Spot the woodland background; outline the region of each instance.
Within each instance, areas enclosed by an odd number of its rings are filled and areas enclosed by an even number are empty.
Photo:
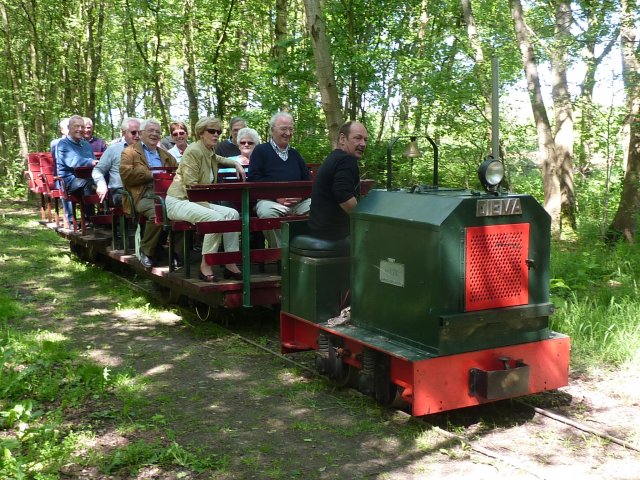
[[[277,110],[287,108],[297,120],[294,144],[309,162],[320,162],[328,152],[340,121],[357,118],[368,126],[370,138],[363,174],[385,185],[387,144],[395,135],[430,135],[440,146],[440,185],[478,187],[475,168],[490,150],[491,56],[499,58],[501,102],[501,155],[506,165],[510,190],[536,194],[552,217],[556,235],[577,236],[582,228],[596,229],[602,238],[635,241],[640,198],[640,81],[639,6],[637,0],[526,1],[416,0],[276,0],[272,3],[259,0],[80,0],[72,3],[49,0],[0,0],[0,161],[0,198],[21,193],[26,152],[46,150],[57,133],[58,120],[76,112],[94,119],[97,134],[110,139],[118,136],[118,123],[123,116],[156,117],[166,126],[175,118],[194,124],[200,115],[215,115],[225,122],[240,113],[267,139],[267,119]],[[402,158],[403,141],[394,148],[394,177],[398,186],[431,182],[433,160],[427,141],[419,137],[424,156],[412,162]],[[598,78],[612,79],[623,101],[606,104],[597,95]],[[514,104],[508,94],[525,80],[528,97],[525,107]],[[619,79],[602,70],[621,64]],[[540,72],[549,71],[549,81],[543,83]]]

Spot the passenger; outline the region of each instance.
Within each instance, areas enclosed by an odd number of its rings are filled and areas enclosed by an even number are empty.
[[[68,135],[69,131],[68,124],[69,126],[69,118],[65,118],[59,121],[59,128],[61,136],[51,141],[50,146],[50,150],[53,160],[54,167],[56,165],[56,147],[60,140],[64,139]]]
[[[188,130],[186,124],[182,122],[172,122],[170,125],[170,131],[171,137],[175,144],[172,148],[168,150],[171,155],[175,158],[178,163],[180,163],[183,153],[187,147],[188,134]]]
[[[162,231],[162,225],[155,225],[155,201],[151,198],[145,198],[145,194],[154,192],[152,167],[176,167],[178,162],[165,150],[158,148],[162,133],[161,127],[158,121],[154,119],[149,119],[142,122],[140,133],[140,141],[125,148],[121,154],[120,174],[123,185],[132,195],[136,211],[147,219],[144,230],[144,234],[140,243],[140,262],[144,267],[149,268],[154,267],[156,250]],[[131,213],[128,196],[123,198],[123,207],[126,212]]]
[[[191,185],[213,183],[217,183],[217,164],[235,168],[239,179],[245,180],[244,170],[240,163],[214,154],[214,149],[222,132],[220,121],[214,118],[204,117],[195,124],[195,134],[198,140],[187,147],[172,184],[169,188],[166,199],[167,212],[169,219],[187,221],[193,223],[209,221],[236,220],[240,218],[238,212],[231,208],[205,202],[196,203],[188,200],[186,187]],[[239,233],[235,232],[223,233],[205,234],[202,249],[203,254],[217,252],[222,235],[225,252],[239,251]],[[213,271],[212,266],[208,265],[203,255],[200,266],[199,277],[202,281],[213,282],[218,280]],[[237,265],[228,263],[224,268],[224,278],[242,280],[242,275]]]
[[[176,142],[175,141],[173,137],[169,134],[163,138],[158,146],[161,148],[163,148],[168,151],[174,147]]]
[[[340,240],[349,237],[350,231],[350,223],[349,214],[357,204],[360,193],[360,178],[358,162],[363,156],[368,140],[368,134],[366,128],[360,122],[350,121],[343,124],[339,130],[338,147],[329,154],[323,162],[318,171],[314,181],[308,223],[312,236],[329,240]]]
[[[224,157],[234,157],[241,155],[237,140],[237,134],[241,129],[246,127],[246,122],[242,117],[236,116],[231,119],[229,127],[229,133],[230,137],[217,145],[215,151],[216,154]]]
[[[122,204],[122,195],[121,190],[123,186],[120,174],[120,170],[121,156],[124,149],[128,146],[136,144],[140,139],[140,128],[141,120],[136,118],[125,118],[121,126],[122,138],[111,145],[106,149],[92,172],[92,176],[97,186],[96,192],[99,196],[102,203],[108,191],[111,205],[119,208]]]
[[[83,117],[85,124],[84,137],[91,146],[94,153],[100,153],[105,151],[107,147],[105,140],[101,138],[93,136],[93,121],[87,117]]]
[[[260,138],[256,130],[246,127],[237,132],[237,136],[240,153],[239,160],[242,165],[247,166],[249,163],[251,155],[255,148],[260,142]]]
[[[261,143],[260,137],[256,130],[246,127],[239,131],[237,135],[239,148],[240,148],[240,156],[234,158],[246,167],[249,165],[251,155],[257,145]],[[262,231],[252,231],[250,234],[250,249],[262,249],[265,245],[265,238]],[[224,201],[222,204],[225,205]]]
[[[279,182],[309,180],[310,174],[303,158],[289,143],[293,134],[293,118],[288,112],[278,112],[271,119],[270,124],[272,137],[269,142],[258,145],[253,152],[251,157],[248,174],[248,180],[254,182],[262,181],[269,182]],[[273,218],[291,215],[306,215],[309,211],[310,199],[292,198],[281,198],[273,200],[259,200],[256,209],[259,218]],[[271,248],[280,248],[280,229],[263,232]]]
[[[70,194],[89,195],[93,194],[95,184],[93,179],[77,178],[75,175],[75,167],[92,166],[97,163],[90,145],[83,137],[85,125],[83,117],[74,114],[69,120],[68,127],[69,131],[68,135],[61,139],[55,148],[56,158],[57,174],[64,182],[66,191]],[[73,216],[71,201],[64,201],[63,204],[67,220],[71,225]],[[87,223],[93,211],[93,207],[88,205],[84,213]]]

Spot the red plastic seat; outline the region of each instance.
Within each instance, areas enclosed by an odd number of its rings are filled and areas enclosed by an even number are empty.
[[[40,157],[40,172],[44,189],[44,196],[47,201],[47,217],[49,222],[53,221],[51,209],[51,205],[53,202],[55,214],[55,221],[56,225],[60,226],[60,205],[58,200],[64,197],[64,193],[58,186],[56,180],[56,172],[51,155],[42,154]],[[69,224],[65,215],[62,215],[64,228],[69,228]]]
[[[86,205],[102,205],[98,194],[84,195],[76,193],[71,194],[67,191],[63,180],[60,178],[60,187],[63,193],[63,198],[71,203],[72,207],[71,213],[74,232],[78,230],[78,224],[76,216],[76,210],[79,206],[81,211],[80,220],[80,228],[82,235],[86,235],[87,226],[84,213]],[[86,179],[91,177],[93,166],[87,166],[85,167],[77,167],[74,171],[75,177]]]
[[[28,169],[24,172],[24,176],[28,181],[30,191],[40,197],[41,211],[41,217],[42,221],[46,221],[45,206],[46,208],[44,193],[45,191],[41,175],[41,165],[40,163],[41,153],[29,153],[28,156],[27,163]]]
[[[195,225],[185,221],[174,221],[169,219],[167,215],[165,201],[167,191],[171,184],[175,175],[175,168],[169,168],[164,171],[160,172],[154,174],[154,194],[150,196],[155,199],[155,223],[161,225],[165,231],[169,232],[169,259],[173,258],[173,250],[175,243],[175,232],[186,232],[195,231]],[[191,249],[189,235],[185,233],[185,238],[183,252],[183,256],[185,268],[185,275],[188,279],[190,275],[189,253]],[[173,262],[170,261],[170,270],[173,270]]]

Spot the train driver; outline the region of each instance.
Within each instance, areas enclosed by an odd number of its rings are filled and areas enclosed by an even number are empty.
[[[329,154],[323,162],[318,171],[313,185],[308,225],[313,236],[333,241],[347,238],[350,233],[350,226],[349,213],[356,207],[360,192],[360,178],[358,162],[363,156],[368,140],[368,133],[363,124],[355,121],[348,121],[340,127],[338,137],[338,147]]]

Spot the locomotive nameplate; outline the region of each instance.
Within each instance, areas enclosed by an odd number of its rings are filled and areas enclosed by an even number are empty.
[[[503,198],[505,199],[500,199],[478,200],[476,204],[476,216],[479,217],[500,216],[505,215],[518,215],[522,214],[521,202],[520,198]]]
[[[380,282],[390,284],[395,286],[404,287],[405,279],[405,271],[404,264],[396,263],[394,259],[389,259],[387,260],[381,260],[379,269],[380,273]]]

